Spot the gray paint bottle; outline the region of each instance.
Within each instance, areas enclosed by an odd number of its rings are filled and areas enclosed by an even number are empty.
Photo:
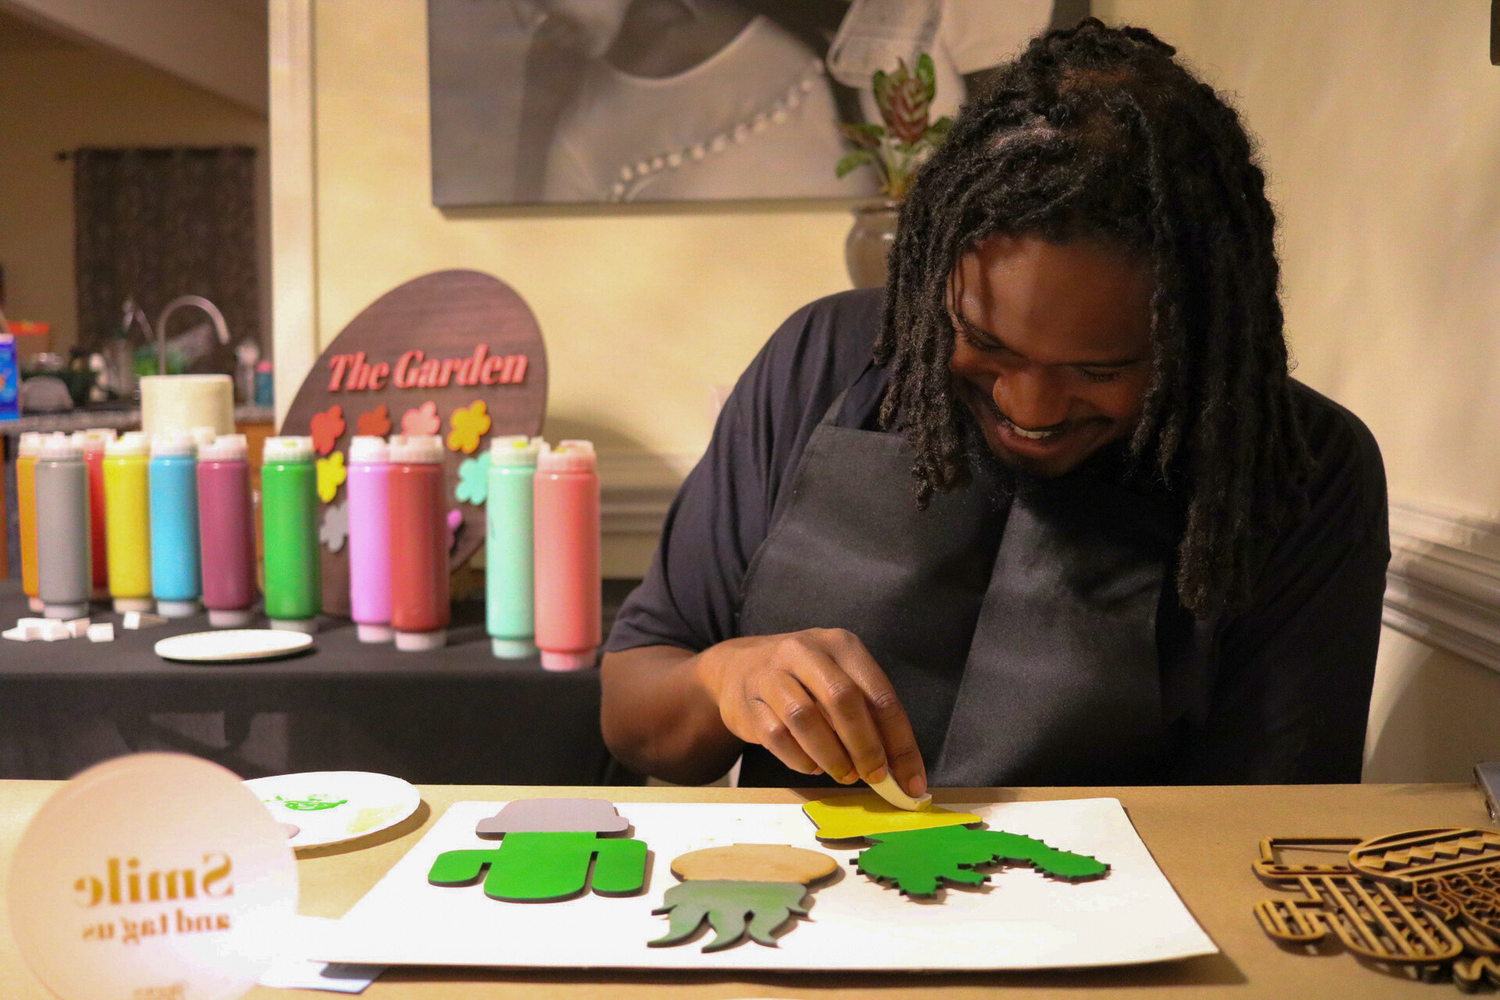
[[[46,436],[42,441],[36,465],[37,533],[39,592],[47,618],[75,619],[88,615],[92,581],[91,570],[88,475],[81,442],[59,433]]]

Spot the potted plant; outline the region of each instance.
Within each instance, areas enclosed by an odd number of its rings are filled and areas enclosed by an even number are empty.
[[[855,222],[845,243],[846,262],[855,287],[870,287],[885,284],[886,256],[893,241],[899,206],[918,170],[947,135],[953,120],[947,116],[931,121],[930,112],[936,89],[933,58],[924,53],[918,57],[914,70],[900,59],[894,72],[875,71],[871,87],[884,124],[842,124],[843,135],[855,146],[838,161],[835,175],[840,178],[865,165],[876,171],[883,198],[854,206]]]

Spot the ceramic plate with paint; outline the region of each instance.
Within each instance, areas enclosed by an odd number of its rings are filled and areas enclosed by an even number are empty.
[[[291,656],[310,648],[314,641],[307,633],[269,629],[234,629],[185,634],[162,639],[153,646],[156,654],[167,660],[201,663],[221,663],[271,659]]]
[[[282,775],[250,780],[244,783],[267,805],[276,820],[297,827],[299,831],[288,841],[293,848],[321,846],[365,836],[390,828],[412,815],[420,805],[420,795],[416,788],[402,779],[377,773],[354,771],[325,771]]]

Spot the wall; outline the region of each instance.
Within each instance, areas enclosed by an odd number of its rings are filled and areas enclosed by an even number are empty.
[[[363,306],[402,281],[436,269],[469,267],[495,274],[518,290],[536,312],[548,349],[551,376],[546,437],[594,439],[607,488],[638,488],[650,497],[674,486],[700,455],[711,431],[711,387],[733,382],[772,331],[795,309],[816,297],[849,287],[841,250],[851,220],[845,203],[618,208],[515,208],[443,213],[430,203],[425,4],[418,0],[393,0],[373,5],[355,0],[321,0],[314,7],[317,202],[316,206],[317,342],[321,350]],[[654,535],[609,533],[605,572],[624,576],[641,573],[654,545]]]
[[[1488,65],[1489,4],[1476,0],[1416,4],[1402,0],[1095,0],[1095,8],[1108,22],[1143,24],[1169,42],[1216,88],[1229,92],[1259,140],[1281,220],[1287,328],[1302,380],[1354,410],[1370,426],[1383,450],[1392,501],[1436,505],[1494,521],[1500,507],[1500,324],[1500,68]],[[1387,629],[1383,633],[1367,752],[1366,780],[1464,779],[1476,758],[1500,759],[1500,674]]]
[[[65,350],[76,341],[72,165],[54,154],[83,146],[134,146],[243,144],[257,147],[261,205],[268,204],[267,118],[123,56],[57,39],[0,49],[0,262],[5,266],[9,316],[52,323],[54,349]],[[269,211],[260,212],[261,274],[269,275]],[[269,280],[262,278],[262,315],[269,318]]]

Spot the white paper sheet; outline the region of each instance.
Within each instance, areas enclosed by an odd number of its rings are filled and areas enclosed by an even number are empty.
[[[982,891],[948,887],[932,902],[915,901],[858,873],[848,863],[860,849],[832,849],[816,841],[813,825],[796,805],[621,803],[618,808],[653,852],[646,892],[634,897],[584,896],[556,903],[513,903],[489,899],[480,886],[438,887],[427,883],[427,870],[442,851],[499,846],[474,835],[475,824],[498,810],[502,803],[461,802],[451,807],[416,846],[335,927],[317,959],[356,963],[537,967],[811,970],[973,970],[1100,966],[1184,958],[1217,952],[1153,861],[1117,799],[949,806],[984,816],[989,827],[1041,839],[1053,847],[1094,856],[1112,865],[1108,877],[1075,885],[1050,879],[1026,867],[997,870]],[[701,951],[711,934],[679,947],[649,948],[645,942],[666,934],[667,918],[650,913],[677,879],[669,872],[672,858],[692,850],[735,843],[779,843],[825,851],[841,861],[842,876],[814,892],[811,913],[771,948],[748,941],[716,954]]]

